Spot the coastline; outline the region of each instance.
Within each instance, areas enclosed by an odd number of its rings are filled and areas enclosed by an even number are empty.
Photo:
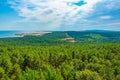
[[[19,37],[30,36],[39,36],[50,33],[52,32],[27,32],[29,33],[26,33],[14,34]]]

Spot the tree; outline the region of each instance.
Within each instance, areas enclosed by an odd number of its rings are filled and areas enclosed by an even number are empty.
[[[89,70],[85,70],[83,71],[77,71],[76,73],[76,77],[75,75],[76,80],[102,80],[100,76],[95,72],[93,72]]]
[[[5,76],[5,72],[3,68],[1,66],[0,69],[0,80],[2,80]]]

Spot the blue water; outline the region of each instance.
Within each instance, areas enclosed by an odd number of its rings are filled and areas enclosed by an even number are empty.
[[[23,31],[0,31],[0,38],[4,38],[15,37],[19,37],[14,34],[17,34],[25,32]]]

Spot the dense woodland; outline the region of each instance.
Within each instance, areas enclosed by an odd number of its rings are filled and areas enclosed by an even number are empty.
[[[81,32],[84,33],[80,35],[80,32],[74,32],[70,31],[72,32],[54,32],[51,34],[47,34],[43,36],[29,36],[18,38],[8,38],[0,39],[0,80],[120,80],[120,49],[119,38],[120,34],[119,32],[113,33],[110,35],[110,33],[106,33],[101,31],[94,32],[94,35],[92,31],[85,32]],[[74,37],[77,42],[73,43],[72,43],[60,40],[63,38],[68,38],[70,37]]]
[[[74,45],[76,46],[69,45],[49,46],[16,46],[10,47],[12,46],[2,47],[1,45],[0,50],[0,80],[120,80],[120,44],[108,44],[96,45],[93,44],[89,45]]]

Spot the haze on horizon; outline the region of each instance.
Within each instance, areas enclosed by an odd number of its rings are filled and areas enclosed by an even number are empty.
[[[111,30],[120,31],[120,8],[119,3],[120,5],[120,0],[0,0],[0,30],[52,30],[52,31],[56,30],[60,31],[67,30],[93,30],[91,29],[98,30]]]

